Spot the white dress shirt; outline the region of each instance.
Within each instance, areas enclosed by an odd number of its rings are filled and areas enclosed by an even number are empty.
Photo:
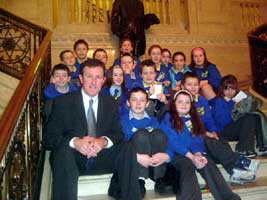
[[[98,105],[98,95],[97,95],[93,97],[91,97],[84,92],[83,87],[81,90],[83,102],[85,114],[87,115],[87,111],[89,107],[89,102],[92,98],[93,100],[93,109],[96,121],[97,122]],[[104,148],[111,148],[109,147],[113,146],[113,142],[106,136],[103,136],[106,140],[107,138],[107,146]],[[70,147],[74,148],[74,139],[77,137],[75,137],[71,139],[69,143]]]

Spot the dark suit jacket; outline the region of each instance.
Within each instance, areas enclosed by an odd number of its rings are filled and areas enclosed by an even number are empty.
[[[45,132],[43,138],[43,144],[46,149],[51,150],[56,150],[59,145],[69,145],[69,141],[74,137],[82,137],[87,135],[87,125],[86,116],[83,104],[81,90],[78,90],[59,97],[55,99],[52,107],[52,111],[47,122],[45,126]],[[99,94],[98,98],[97,128],[96,126],[97,135],[96,137],[106,136],[111,139],[114,144],[119,143],[123,141],[123,133],[122,133],[118,115],[118,110],[116,105],[112,97],[103,94]]]

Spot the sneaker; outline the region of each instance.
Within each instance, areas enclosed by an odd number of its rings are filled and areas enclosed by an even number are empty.
[[[251,171],[255,173],[255,175],[259,167],[259,162],[260,164],[259,160],[246,158],[247,157],[240,156],[236,164],[236,168],[237,167],[241,169]]]
[[[243,151],[237,150],[235,151],[242,156],[249,158],[253,158],[257,156],[257,153],[254,151],[247,150]]]
[[[256,180],[256,176],[254,172],[240,169],[235,168],[233,169],[233,173],[230,177],[230,182],[232,183],[243,184],[249,182],[254,182]]]
[[[267,156],[267,147],[263,147],[259,148],[259,150],[258,155],[263,156]]]
[[[137,180],[139,181],[140,191],[142,199],[143,197],[144,199],[145,193],[146,195],[145,181],[142,179]]]

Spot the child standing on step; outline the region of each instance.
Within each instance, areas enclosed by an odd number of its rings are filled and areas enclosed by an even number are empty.
[[[171,163],[176,169],[179,174],[179,190],[176,195],[176,199],[189,199],[200,200],[202,199],[200,190],[195,172],[196,169],[205,180],[213,196],[217,200],[240,200],[239,196],[231,191],[230,187],[228,186],[219,170],[214,162],[207,157],[204,143],[205,129],[203,125],[193,102],[193,97],[189,91],[185,90],[180,90],[174,94],[171,104],[171,110],[170,115],[166,115],[161,124],[161,128],[165,133],[167,135],[170,149],[172,149],[173,155]]]

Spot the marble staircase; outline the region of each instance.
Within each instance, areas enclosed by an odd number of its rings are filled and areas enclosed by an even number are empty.
[[[0,72],[0,118],[13,94],[19,82],[19,80],[8,75],[4,73]]]
[[[109,186],[109,182],[112,175],[110,174],[104,174],[106,175],[88,176],[83,176],[79,178],[78,191],[78,200],[111,200],[114,198],[108,197],[107,192]],[[267,190],[267,157],[257,157],[260,161],[260,165],[259,169],[257,173],[257,178],[256,182],[252,183],[248,183],[243,185],[239,185],[231,186],[235,192],[239,194],[243,200],[266,200]],[[51,195],[51,180],[52,180],[50,168],[48,160],[48,152],[46,156],[45,166],[45,170],[43,176],[42,190],[40,200],[50,200],[49,196]],[[160,195],[154,192],[154,182],[147,178],[146,183],[147,194],[145,200],[175,200],[175,195]],[[221,171],[227,182],[229,181],[229,176],[222,167],[221,165],[217,165]],[[213,198],[209,192],[204,192],[202,196],[203,196],[203,200],[212,200]],[[200,184],[205,184],[205,181],[197,174]],[[234,147],[236,143],[231,143],[231,146]]]

